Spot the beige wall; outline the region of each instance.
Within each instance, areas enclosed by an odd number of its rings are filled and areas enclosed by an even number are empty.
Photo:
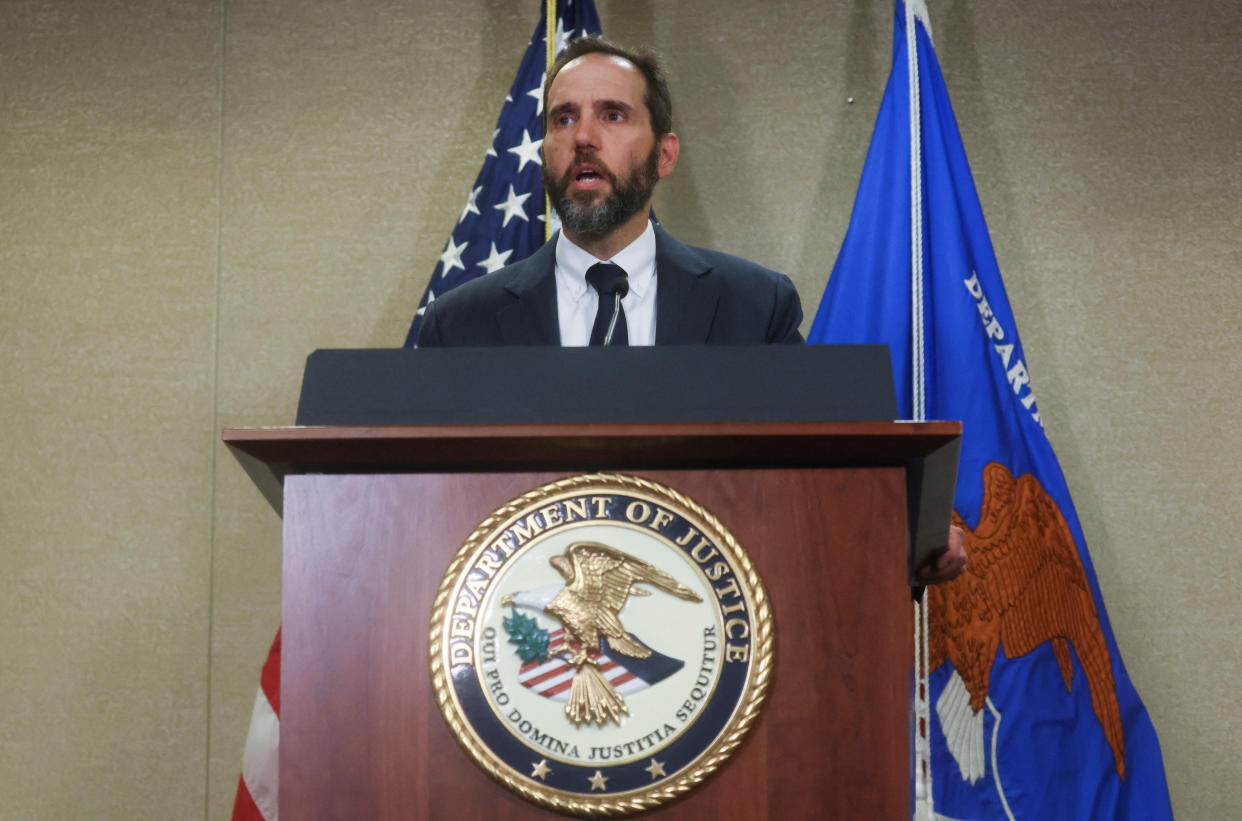
[[[257,675],[279,617],[279,523],[218,441],[221,426],[291,423],[304,356],[315,347],[397,346],[475,173],[536,14],[534,2],[349,2],[158,0],[0,2],[0,557],[0,818],[227,818]],[[1182,819],[1242,817],[1234,746],[1242,728],[1239,543],[1242,448],[1240,295],[1242,19],[1233,2],[981,3],[931,2],[936,42],[1052,438],[1071,483],[1124,660],[1160,732],[1174,803]],[[812,315],[842,236],[889,62],[890,3],[599,0],[605,32],[663,49],[671,69],[684,152],[679,170],[657,195],[662,220],[685,239],[751,257],[792,274]]]

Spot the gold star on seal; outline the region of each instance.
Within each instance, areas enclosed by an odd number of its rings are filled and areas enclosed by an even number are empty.
[[[595,774],[589,780],[591,784],[591,791],[599,790],[604,792],[607,777],[603,776],[601,771],[597,770]]]
[[[532,770],[531,777],[546,780],[546,777],[551,771],[547,765],[546,758],[532,765]]]
[[[645,770],[649,772],[653,781],[659,778],[666,776],[663,763],[657,760],[653,757],[649,766]]]

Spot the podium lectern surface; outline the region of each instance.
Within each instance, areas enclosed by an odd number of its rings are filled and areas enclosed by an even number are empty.
[[[686,422],[829,421],[890,421],[898,416],[888,348],[879,345],[677,346],[589,348],[528,347],[409,350],[319,350],[308,356],[297,418],[299,426],[377,425]]]

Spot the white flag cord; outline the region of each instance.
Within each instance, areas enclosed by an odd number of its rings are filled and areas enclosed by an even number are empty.
[[[925,387],[923,215],[922,191],[921,106],[916,27],[915,0],[905,0],[905,15],[909,98],[911,235],[911,274],[912,410],[913,420],[920,422],[926,419]],[[931,771],[930,730],[930,698],[928,660],[928,597],[925,593],[914,605],[915,686],[914,701],[914,783],[916,818],[921,809],[923,819],[934,819],[934,802]],[[926,18],[926,8],[919,2],[921,14]]]

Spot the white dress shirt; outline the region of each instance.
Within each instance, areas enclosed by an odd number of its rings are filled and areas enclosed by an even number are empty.
[[[655,267],[656,240],[652,224],[648,222],[645,231],[633,242],[609,260],[601,260],[576,245],[562,234],[558,237],[555,252],[555,276],[561,346],[588,346],[599,302],[598,292],[585,280],[586,272],[592,266],[602,261],[615,263],[628,274],[629,292],[622,300],[628,331],[629,346],[651,346],[655,340],[655,312],[657,281]]]

